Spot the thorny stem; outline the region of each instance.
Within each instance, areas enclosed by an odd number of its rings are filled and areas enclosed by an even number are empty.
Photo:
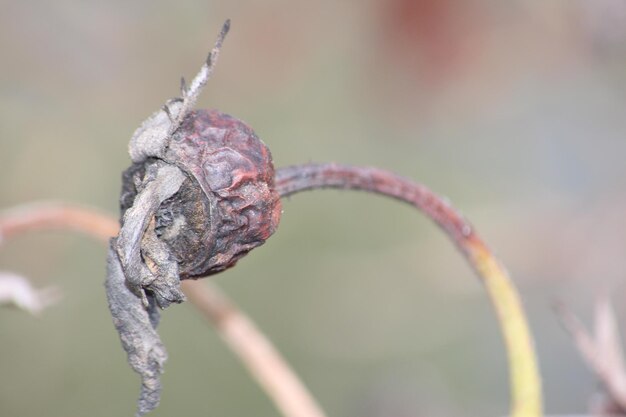
[[[390,197],[413,205],[440,226],[453,241],[483,281],[496,312],[507,350],[510,371],[511,393],[511,417],[538,417],[542,415],[542,404],[541,383],[534,346],[518,292],[503,266],[466,220],[444,200],[423,186],[381,169],[330,164],[308,164],[283,168],[276,171],[276,188],[282,196],[287,196],[303,191],[322,188],[335,188],[367,191]]]
[[[287,417],[324,417],[324,413],[305,387],[271,343],[247,316],[215,286],[203,284],[189,280],[182,282],[183,290],[191,303],[204,314],[274,402],[277,408]],[[6,240],[28,231],[39,231],[47,229],[64,230],[69,229],[80,232],[106,243],[119,232],[119,222],[112,217],[88,208],[63,203],[41,202],[15,207],[0,214],[0,244]]]

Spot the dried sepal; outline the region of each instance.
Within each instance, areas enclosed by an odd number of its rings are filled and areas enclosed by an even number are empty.
[[[167,358],[167,353],[156,331],[159,319],[159,311],[152,297],[146,307],[141,299],[127,287],[125,275],[116,252],[116,240],[112,238],[107,263],[107,279],[105,284],[109,308],[113,318],[114,325],[119,334],[124,349],[128,355],[128,361],[132,368],[141,375],[142,385],[137,412],[138,416],[144,415],[158,406],[161,392],[160,375],[163,370],[163,365]]]
[[[206,60],[199,72],[194,78],[187,88],[185,81],[181,82],[182,106],[171,126],[168,132],[169,137],[178,129],[195,105],[204,87],[210,78],[213,72],[219,56],[223,42],[230,29],[230,21],[228,18],[224,23],[215,43]]]
[[[171,99],[163,107],[154,113],[140,125],[131,138],[128,150],[132,161],[136,163],[141,163],[150,158],[162,158],[167,147],[172,121],[177,117],[182,107],[182,101],[179,99]]]
[[[160,306],[165,307],[172,302],[182,302],[184,298],[179,288],[178,277],[176,273],[172,274],[175,269],[175,260],[171,258],[164,247],[155,236],[154,225],[150,231],[149,225],[155,221],[154,216],[160,205],[175,194],[180,188],[186,177],[182,171],[177,167],[158,160],[151,160],[146,164],[144,177],[138,188],[131,207],[124,211],[119,236],[114,246],[119,258],[128,285],[134,293],[141,297],[145,306],[148,302],[145,290],[152,292]]]
[[[149,158],[162,158],[172,136],[176,132],[193,108],[204,87],[212,75],[224,40],[230,28],[230,20],[226,20],[219,34],[214,46],[200,70],[187,87],[185,78],[181,78],[181,97],[168,100],[162,108],[147,118],[134,133],[129,144],[129,153],[133,162],[140,163]]]

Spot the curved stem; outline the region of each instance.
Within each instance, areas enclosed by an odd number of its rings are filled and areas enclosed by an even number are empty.
[[[287,417],[324,417],[324,413],[303,384],[267,338],[243,312],[216,287],[191,281],[182,281],[182,287],[189,300],[214,326],[221,336],[273,401],[277,408]],[[113,236],[118,235],[119,223],[112,217],[92,209],[64,203],[40,202],[15,207],[0,213],[0,244],[7,239],[28,231],[39,231],[47,229],[64,230],[69,229],[80,232],[106,243]]]
[[[440,226],[453,241],[482,280],[486,288],[496,312],[507,350],[510,371],[511,395],[511,417],[537,417],[542,415],[542,406],[541,383],[534,346],[518,292],[505,269],[467,221],[443,199],[423,186],[384,170],[374,168],[349,166],[334,164],[308,164],[279,169],[276,173],[276,188],[282,196],[287,196],[303,191],[322,188],[332,188],[362,190],[387,196],[413,205]]]

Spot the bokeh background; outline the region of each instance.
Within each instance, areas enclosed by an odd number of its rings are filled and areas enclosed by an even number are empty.
[[[506,264],[523,294],[541,359],[548,412],[583,412],[597,387],[550,308],[559,299],[588,320],[598,290],[609,288],[626,327],[626,164],[626,4],[623,0],[487,1],[418,0],[314,1],[111,1],[105,2],[0,0],[0,208],[45,198],[83,203],[116,215],[121,172],[129,163],[126,145],[135,127],[168,98],[176,95],[181,74],[190,77],[198,70],[225,17],[233,21],[217,70],[198,106],[217,107],[248,122],[272,149],[276,166],[313,161],[328,161],[381,166],[422,182],[449,198],[473,223]],[[505,354],[494,316],[479,282],[450,243],[430,222],[408,207],[370,195],[327,191],[295,196],[284,204],[284,217],[276,235],[231,270],[213,278],[272,338],[331,417],[504,416],[508,402]],[[26,235],[1,247],[0,268],[29,276],[38,286],[59,285],[65,298],[38,319],[13,309],[0,310],[0,416],[120,416],[133,414],[140,381],[128,366],[108,314],[103,289],[105,248],[100,244],[70,233],[53,232]],[[277,416],[277,411],[216,334],[189,304],[167,309],[160,330],[169,351],[162,404],[153,416]]]

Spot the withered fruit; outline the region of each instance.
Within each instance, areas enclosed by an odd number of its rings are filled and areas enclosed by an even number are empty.
[[[155,214],[155,230],[157,237],[163,241],[178,264],[180,279],[204,277],[221,271],[234,265],[238,260],[252,249],[262,244],[275,231],[280,219],[281,205],[279,196],[274,187],[274,168],[269,150],[248,125],[233,117],[215,110],[200,110],[190,112],[173,135],[166,151],[160,159],[179,168],[186,176],[178,192],[161,203]],[[146,164],[154,163],[155,158],[147,158],[140,162],[136,162],[123,173],[123,187],[120,202],[123,215],[132,205],[146,171]]]
[[[276,230],[281,214],[280,197],[274,186],[274,168],[269,150],[249,126],[239,120],[216,110],[193,110],[193,106],[212,72],[223,40],[229,28],[228,20],[224,25],[216,43],[206,62],[188,87],[182,80],[180,98],[170,100],[135,131],[129,143],[129,153],[133,164],[123,173],[120,202],[122,214],[119,236],[111,240],[108,258],[106,289],[109,307],[130,365],[143,379],[137,414],[142,415],[157,407],[160,399],[160,377],[167,354],[156,330],[160,314],[159,309],[185,300],[179,280],[207,276],[231,267],[243,256],[266,240]]]

